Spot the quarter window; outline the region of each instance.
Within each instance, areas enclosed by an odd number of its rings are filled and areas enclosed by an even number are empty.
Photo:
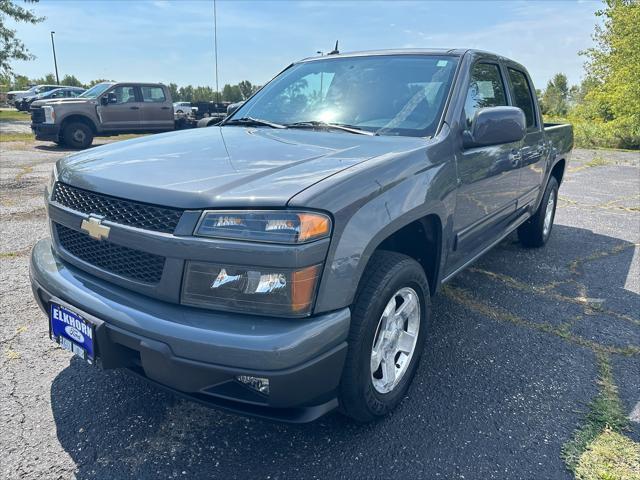
[[[486,63],[477,63],[473,68],[471,74],[471,78],[465,104],[465,113],[467,128],[470,128],[472,121],[477,110],[481,108],[507,105],[504,85],[498,65]]]
[[[154,87],[145,86],[141,87],[143,100],[144,102],[161,103],[166,100],[164,92],[161,87]]]
[[[512,86],[514,105],[522,109],[525,115],[527,128],[533,127],[536,125],[534,104],[529,83],[524,73],[510,68],[508,70],[509,76]]]

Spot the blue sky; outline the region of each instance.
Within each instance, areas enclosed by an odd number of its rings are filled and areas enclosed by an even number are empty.
[[[489,50],[517,60],[527,66],[540,89],[554,73],[561,71],[567,74],[572,84],[581,80],[583,59],[576,53],[592,45],[591,35],[596,21],[594,13],[602,4],[595,1],[399,1],[245,1],[217,0],[219,70],[220,86],[246,79],[258,84],[264,83],[292,61],[312,55],[318,50],[330,50],[337,38],[343,51],[411,47],[468,47]],[[31,8],[48,18],[40,25],[16,25],[19,36],[38,58],[33,62],[14,62],[14,71],[31,77],[40,76],[53,71],[49,31],[56,30],[56,46],[60,74],[73,73],[83,82],[98,78],[215,86],[213,44],[213,2],[208,0],[190,1],[141,1],[42,0]]]

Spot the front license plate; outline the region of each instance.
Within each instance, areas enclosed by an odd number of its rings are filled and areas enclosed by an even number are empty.
[[[52,339],[62,347],[92,364],[95,358],[94,340],[95,334],[95,329],[93,325],[81,315],[67,308],[55,303],[51,303],[50,318],[50,334]]]

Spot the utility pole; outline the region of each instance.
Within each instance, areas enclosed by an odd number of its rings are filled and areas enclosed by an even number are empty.
[[[215,63],[215,70],[216,92],[216,102],[220,104],[220,96],[218,74],[218,61],[217,38],[217,25],[216,4],[216,0],[213,1],[214,23],[214,41]]]
[[[56,78],[56,82],[59,86],[60,84],[58,72],[57,62],[55,48],[54,37],[55,31],[51,31],[51,37],[53,53],[54,62]]]

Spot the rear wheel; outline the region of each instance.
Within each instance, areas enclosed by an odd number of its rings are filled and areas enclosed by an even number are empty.
[[[526,222],[518,228],[518,237],[521,243],[527,247],[541,247],[545,245],[549,238],[552,230],[558,198],[558,183],[555,177],[551,177],[548,182],[542,201],[535,214]]]
[[[93,133],[90,127],[84,123],[78,122],[73,122],[66,125],[63,130],[62,138],[67,146],[74,148],[81,149],[88,148],[91,144],[93,140]]]
[[[384,416],[397,406],[405,396],[416,370],[423,349],[429,316],[429,287],[424,271],[419,263],[407,256],[393,252],[381,251],[375,253],[366,269],[352,312],[348,352],[339,391],[339,401],[342,412],[360,422],[368,422]]]

